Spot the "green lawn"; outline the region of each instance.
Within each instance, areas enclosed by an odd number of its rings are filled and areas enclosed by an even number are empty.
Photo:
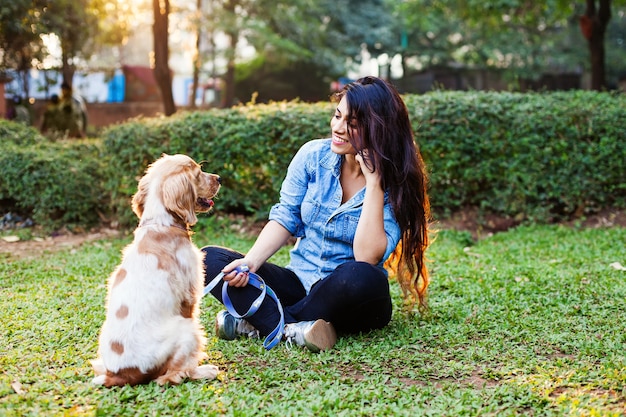
[[[208,355],[223,371],[218,380],[206,383],[195,381],[173,387],[145,386],[108,389],[90,385],[92,374],[89,361],[96,356],[98,331],[104,318],[105,283],[128,239],[116,239],[83,244],[79,249],[46,254],[25,261],[4,256],[0,268],[0,415],[10,415],[195,416],[225,415],[312,416],[457,416],[568,415],[601,416],[626,415],[626,272],[610,266],[614,261],[626,265],[626,228],[597,229],[572,229],[559,226],[522,227],[473,242],[467,232],[441,231],[429,251],[433,271],[430,292],[431,313],[426,317],[403,314],[399,287],[392,281],[395,304],[394,318],[386,329],[339,340],[334,350],[317,354],[283,344],[267,353],[259,340],[218,341],[213,335],[213,319],[220,307],[212,298],[203,300],[203,321],[209,332]],[[245,251],[253,240],[240,236],[214,217],[203,220],[194,237],[196,244],[221,244]],[[279,264],[287,261],[285,249],[273,259]]]

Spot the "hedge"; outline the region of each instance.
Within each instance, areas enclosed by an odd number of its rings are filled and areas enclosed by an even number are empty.
[[[518,93],[473,93],[444,92],[422,96],[408,96],[407,102],[425,158],[431,173],[431,198],[436,211],[445,214],[471,205],[483,210],[520,219],[548,222],[589,214],[608,207],[625,207],[626,200],[626,95],[585,91],[524,94]]]
[[[477,207],[481,213],[492,213],[522,221],[549,222],[582,216],[602,209],[626,207],[626,116],[626,99],[625,95],[584,91],[550,93],[444,92],[405,96],[416,137],[429,170],[431,203],[435,217],[441,218],[468,207]],[[173,117],[136,119],[106,129],[99,139],[80,142],[46,143],[36,132],[26,133],[8,122],[0,123],[2,138],[0,201],[15,201],[23,210],[32,207],[39,221],[91,222],[97,212],[126,226],[137,224],[128,203],[146,166],[164,153],[185,153],[203,164],[206,170],[222,176],[224,185],[216,201],[216,210],[252,214],[264,219],[272,204],[276,202],[287,165],[298,148],[308,140],[328,136],[333,106],[329,103],[308,104],[294,101],[261,105],[240,106],[231,109],[176,113]],[[37,170],[54,184],[48,195],[65,196],[67,204],[38,204],[32,197],[38,184],[29,176],[21,187],[4,185],[7,178],[15,179],[20,159],[26,170]],[[77,173],[70,178],[54,169],[55,163],[68,164]],[[78,192],[84,182],[91,182],[91,193]],[[39,167],[23,158],[41,161]]]
[[[34,222],[49,229],[57,229],[64,226],[72,228],[85,227],[98,223],[102,215],[107,212],[109,203],[105,193],[101,186],[103,179],[99,157],[99,140],[50,142],[34,129],[10,122],[0,121],[0,216],[10,212],[18,212],[32,217]]]
[[[128,199],[136,189],[137,181],[147,164],[157,158],[163,153],[185,153],[202,164],[206,171],[219,174],[222,178],[222,188],[216,200],[216,208],[222,211],[244,213],[265,217],[271,205],[277,201],[279,188],[289,162],[299,147],[307,140],[327,136],[332,109],[328,103],[310,104],[291,102],[239,107],[233,109],[182,113],[166,118],[156,118],[132,121],[106,130],[103,134],[103,159],[107,161],[109,174],[106,188],[114,193],[111,206],[121,220],[135,221],[132,217],[128,218]],[[132,175],[117,175],[121,171]]]

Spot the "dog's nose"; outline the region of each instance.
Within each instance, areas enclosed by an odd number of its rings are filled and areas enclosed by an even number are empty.
[[[220,176],[217,176],[217,180],[218,184],[222,185],[220,184],[222,184],[222,180]]]

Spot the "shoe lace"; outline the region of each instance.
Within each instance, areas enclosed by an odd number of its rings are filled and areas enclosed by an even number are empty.
[[[287,337],[285,341],[285,345],[288,350],[292,350],[291,349],[294,344],[293,337]]]
[[[246,333],[246,335],[248,338],[252,338],[257,339],[255,338],[260,338],[260,333],[258,330],[254,329]]]
[[[243,319],[241,319],[237,324],[237,333],[247,336],[249,338],[260,338],[260,332],[255,328],[250,323]]]
[[[293,324],[291,325],[287,324],[289,325],[285,325],[284,332],[285,344],[288,350],[291,350],[292,346],[297,343],[296,338],[296,330]]]
[[[284,336],[286,340],[285,342],[288,348],[291,348],[294,344],[300,346],[305,346],[305,329],[302,325],[302,323],[294,323],[285,326],[285,331]]]

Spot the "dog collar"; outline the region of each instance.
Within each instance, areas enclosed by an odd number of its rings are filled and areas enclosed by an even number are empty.
[[[155,225],[173,227],[183,230],[186,232],[189,232],[189,228],[178,223],[174,223],[170,225],[166,225],[159,223],[158,223],[153,219],[144,219],[146,220],[141,220],[141,221],[137,227],[141,227]]]

